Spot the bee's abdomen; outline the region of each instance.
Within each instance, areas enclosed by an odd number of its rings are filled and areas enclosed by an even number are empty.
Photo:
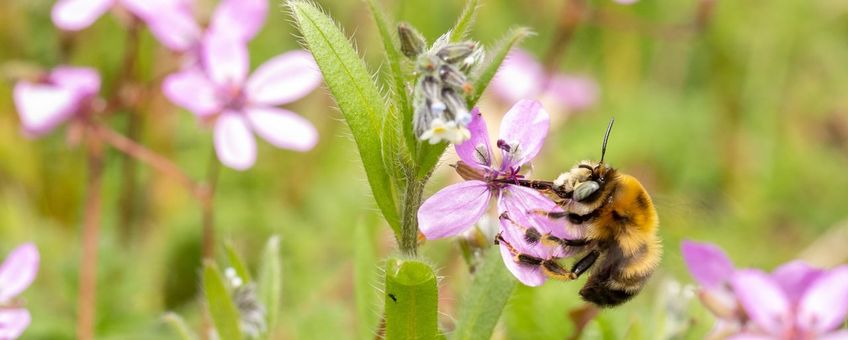
[[[582,297],[585,301],[593,303],[600,307],[613,307],[622,304],[630,299],[639,292],[639,289],[633,290],[611,289],[604,282],[590,278],[584,287],[579,292]]]

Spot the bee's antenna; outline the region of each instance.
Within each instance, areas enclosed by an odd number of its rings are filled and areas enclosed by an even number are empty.
[[[605,154],[608,140],[611,130],[612,127],[614,123],[614,117],[612,117],[609,123],[604,136],[602,147],[602,156],[601,156],[599,164],[603,164]]]

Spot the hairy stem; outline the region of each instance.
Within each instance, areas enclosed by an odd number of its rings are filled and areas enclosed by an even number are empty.
[[[77,338],[84,340],[93,339],[95,319],[98,251],[98,244],[101,210],[101,195],[103,168],[103,151],[101,143],[98,138],[90,138],[87,142],[88,152],[88,173],[87,191],[84,212],[84,222],[82,232],[82,256],[80,265],[79,278],[77,333]]]
[[[417,255],[418,235],[418,225],[417,214],[420,207],[425,181],[415,180],[414,171],[407,181],[403,204],[402,216],[401,233],[399,241],[399,248],[403,254],[413,256]]]

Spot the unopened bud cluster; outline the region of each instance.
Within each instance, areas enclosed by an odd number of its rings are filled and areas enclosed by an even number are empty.
[[[402,53],[415,62],[416,81],[413,91],[413,104],[414,108],[413,127],[416,137],[420,140],[426,140],[433,145],[442,141],[458,144],[470,138],[470,132],[466,127],[471,120],[471,115],[464,98],[474,90],[466,75],[483,59],[483,49],[478,43],[471,41],[452,43],[448,42],[448,34],[442,35],[428,51],[426,47],[426,42],[422,35],[409,25],[401,23],[398,27]]]

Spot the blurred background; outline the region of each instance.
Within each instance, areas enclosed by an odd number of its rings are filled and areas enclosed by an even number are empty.
[[[566,1],[483,0],[472,38],[489,45],[512,25],[528,26],[536,32],[522,47],[554,71],[587,77],[597,83],[598,99],[584,110],[549,105],[554,123],[542,152],[534,164],[534,178],[552,178],[580,159],[597,159],[607,120],[616,118],[606,157],[608,162],[643,181],[658,207],[665,250],[662,266],[644,292],[623,307],[603,311],[584,331],[583,338],[652,339],[681,330],[682,338],[702,338],[713,322],[698,302],[687,303],[684,285],[692,283],[679,254],[680,239],[711,241],[723,247],[737,265],[770,269],[793,258],[802,258],[822,267],[846,262],[848,181],[848,69],[848,2],[839,0],[739,1],[703,0],[638,2],[627,6],[608,0],[591,0],[582,8],[571,38],[563,43],[561,34],[575,13],[564,8]],[[311,152],[299,153],[278,149],[260,141],[257,165],[242,173],[222,167],[214,205],[218,241],[230,240],[255,270],[263,243],[272,235],[280,235],[283,264],[283,308],[274,337],[282,339],[356,338],[371,334],[381,312],[380,261],[396,249],[391,231],[377,215],[355,147],[329,95],[322,89],[287,107],[307,117],[319,130],[321,140]],[[97,67],[103,78],[102,96],[111,97],[127,44],[127,31],[117,16],[105,15],[90,28],[74,34],[61,33],[50,21],[51,0],[7,0],[0,2],[0,186],[0,254],[6,254],[17,245],[32,239],[41,250],[41,267],[35,284],[23,295],[34,319],[23,338],[74,338],[80,237],[86,178],[85,151],[66,126],[36,140],[24,138],[12,100],[12,86],[23,70],[66,64]],[[96,324],[98,338],[144,339],[175,336],[160,320],[165,311],[176,311],[198,325],[201,240],[201,205],[175,180],[161,175],[111,149],[106,158]],[[212,134],[189,113],[170,104],[157,88],[162,76],[177,69],[177,60],[144,29],[133,74],[141,86],[130,91],[141,98],[136,110],[114,114],[105,120],[115,129],[171,159],[197,180],[205,176],[212,153]],[[577,294],[581,283],[550,282],[540,288],[518,287],[505,312],[495,337],[515,339],[568,338],[575,331],[568,312],[583,305]],[[470,277],[455,240],[440,240],[423,245],[423,253],[440,271],[443,328],[450,329]],[[317,0],[353,38],[374,73],[382,68],[382,47],[366,6],[361,1]],[[383,0],[384,8],[398,20],[411,22],[431,41],[452,26],[464,3],[458,0],[420,1]],[[288,15],[274,0],[265,27],[250,44],[252,67],[299,45]],[[512,105],[488,91],[481,104],[485,115],[495,120]],[[428,195],[457,180],[448,166],[440,166],[427,188]],[[198,0],[198,16],[207,19],[215,1]],[[442,161],[446,164],[456,158],[451,149]],[[354,266],[354,259],[372,266]]]

